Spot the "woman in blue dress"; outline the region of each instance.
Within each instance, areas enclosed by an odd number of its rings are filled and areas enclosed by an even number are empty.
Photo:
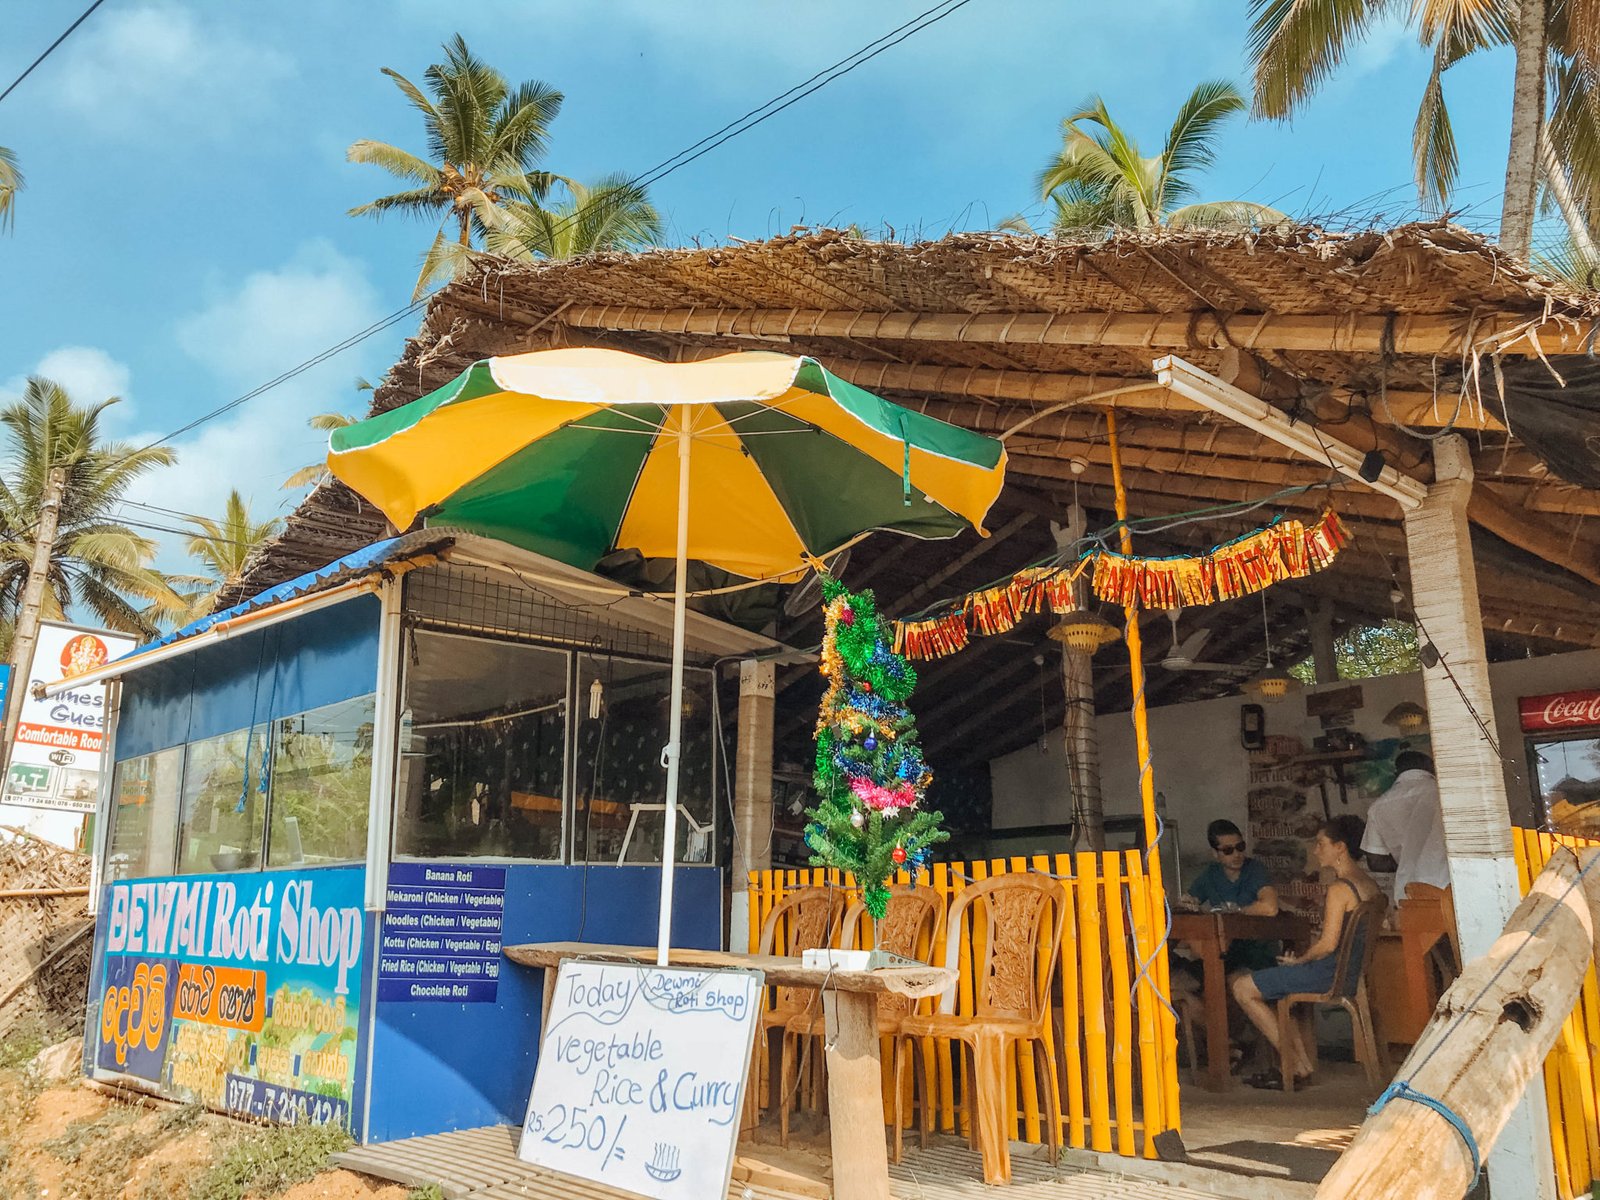
[[[1327,888],[1320,936],[1303,955],[1281,954],[1278,965],[1238,976],[1233,985],[1234,995],[1244,1013],[1275,1049],[1279,1049],[1279,1028],[1274,1004],[1287,995],[1325,993],[1333,986],[1340,937],[1345,922],[1361,903],[1381,894],[1379,886],[1362,866],[1360,846],[1365,824],[1355,815],[1340,815],[1325,822],[1318,831],[1312,852],[1320,866],[1331,869],[1335,876]],[[1290,1063],[1298,1089],[1310,1082],[1312,1065],[1297,1030],[1288,1054],[1279,1057]],[[1282,1089],[1283,1079],[1275,1067],[1245,1080],[1253,1087]],[[1359,957],[1363,947],[1353,947]]]

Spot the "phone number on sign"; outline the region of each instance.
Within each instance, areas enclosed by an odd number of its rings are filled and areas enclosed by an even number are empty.
[[[230,1112],[285,1124],[324,1124],[333,1123],[349,1127],[349,1104],[347,1100],[269,1084],[262,1081],[229,1073],[226,1079],[225,1107]]]

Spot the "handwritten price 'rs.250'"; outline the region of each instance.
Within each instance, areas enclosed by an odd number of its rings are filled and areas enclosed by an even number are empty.
[[[622,1116],[608,1142],[606,1118],[600,1114],[591,1115],[587,1107],[555,1104],[545,1113],[530,1113],[525,1128],[528,1134],[565,1150],[582,1150],[603,1154],[602,1171],[614,1161],[623,1161],[626,1155],[618,1144],[627,1122],[626,1115]]]
[[[143,1046],[154,1053],[160,1046],[165,1016],[168,969],[166,963],[138,963],[129,985],[107,988],[101,1008],[101,1043],[114,1045],[117,1065],[125,1065],[128,1050]]]

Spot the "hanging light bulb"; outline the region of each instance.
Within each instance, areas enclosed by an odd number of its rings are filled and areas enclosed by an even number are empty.
[[[603,696],[603,686],[601,680],[597,677],[592,682],[589,689],[589,699],[588,716],[590,720],[598,720],[601,716]]]
[[[1262,596],[1263,623],[1266,655],[1266,665],[1262,671],[1242,685],[1242,689],[1246,694],[1270,702],[1280,701],[1292,690],[1298,689],[1300,682],[1287,672],[1276,667],[1273,660],[1266,596],[1263,591]]]
[[[1048,636],[1072,649],[1092,655],[1103,646],[1120,639],[1121,633],[1115,626],[1097,614],[1084,611],[1071,613],[1048,631]]]
[[[1383,718],[1384,723],[1395,728],[1403,735],[1411,735],[1419,732],[1428,725],[1427,711],[1414,702],[1404,701],[1394,706]]]

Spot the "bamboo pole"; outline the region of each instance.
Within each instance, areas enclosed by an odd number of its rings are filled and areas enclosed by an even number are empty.
[[[32,899],[89,895],[90,889],[86,886],[0,890],[0,899]]]
[[[739,335],[758,338],[838,337],[859,341],[903,341],[1220,350],[1231,345],[1253,349],[1453,356],[1476,351],[1527,355],[1582,352],[1589,326],[1554,318],[1535,322],[1521,312],[1490,312],[1470,321],[1465,314],[1288,313],[1142,312],[1106,311],[992,313],[693,307],[657,309],[634,305],[573,305],[561,314],[560,324],[569,328],[678,335]]]
[[[1600,850],[1586,850],[1580,859],[1565,849],[1556,851],[1487,954],[1469,963],[1442,1001],[1396,1078],[1443,1105],[1467,1125],[1480,1157],[1486,1159],[1526,1088],[1554,1044],[1579,995],[1595,949],[1595,931],[1600,922]],[[1404,1195],[1409,1200],[1459,1200],[1474,1183],[1473,1153],[1465,1138],[1437,1111],[1414,1100],[1394,1097],[1373,1112],[1318,1188],[1317,1200],[1375,1200]]]
[[[1143,817],[1150,892],[1154,908],[1165,916],[1166,904],[1159,848],[1160,821],[1156,808],[1156,793],[1145,696],[1145,675],[1142,656],[1142,636],[1135,607],[1131,603],[1124,608],[1132,697],[1132,715],[1139,768],[1140,801]],[[1154,994],[1161,1048],[1165,1061],[1165,1091],[1172,1104],[1168,1125],[1176,1126],[1177,1067],[1175,1018],[1170,999],[1169,964],[1165,946],[1166,928],[1162,928],[1162,944],[1157,947],[1151,960],[1140,964],[1140,973]],[[1110,452],[1116,517],[1119,523],[1119,544],[1123,554],[1132,555],[1132,536],[1129,530],[1127,496],[1122,476],[1116,411],[1108,410],[1105,417]]]

